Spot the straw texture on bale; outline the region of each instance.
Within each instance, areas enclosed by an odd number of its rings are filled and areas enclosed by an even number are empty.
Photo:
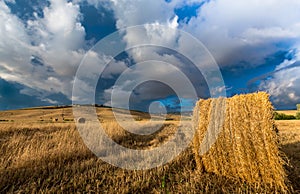
[[[198,101],[194,110],[193,118],[196,131],[194,139],[194,150],[197,166],[200,171],[211,172],[224,176],[234,178],[254,185],[271,187],[281,191],[286,191],[286,175],[283,166],[284,162],[280,156],[278,145],[277,135],[274,129],[275,125],[273,118],[273,107],[269,99],[269,95],[263,92],[253,94],[239,95],[229,98],[223,98],[203,100]]]

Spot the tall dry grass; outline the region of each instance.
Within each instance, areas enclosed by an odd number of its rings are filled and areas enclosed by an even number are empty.
[[[113,166],[102,161],[96,157],[87,149],[74,125],[70,123],[41,123],[28,124],[18,123],[13,124],[5,123],[0,123],[0,193],[94,193],[204,193],[275,193],[274,188],[260,186],[244,183],[232,178],[212,173],[201,173],[196,170],[196,164],[191,146],[187,149],[174,160],[166,165],[149,170],[143,171],[133,171],[121,169]],[[152,135],[146,136],[136,136],[125,131],[115,123],[110,122],[105,124],[105,128],[108,135],[117,142],[124,146],[136,149],[144,149],[161,145],[161,142],[167,141],[176,129],[175,124],[169,123],[161,130]]]

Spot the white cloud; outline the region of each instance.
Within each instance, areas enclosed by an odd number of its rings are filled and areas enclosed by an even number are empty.
[[[297,42],[300,38],[300,24],[299,20],[300,16],[300,1],[296,0],[283,1],[277,0],[258,1],[260,0],[248,1],[220,0],[216,1],[182,1],[174,0],[169,3],[162,1],[149,2],[147,1],[135,1],[135,4],[128,1],[118,1],[112,0],[113,4],[112,9],[114,10],[117,21],[117,27],[120,29],[124,27],[142,24],[146,23],[144,32],[132,32],[127,29],[125,40],[129,46],[144,42],[163,43],[173,48],[175,46],[184,52],[190,52],[196,59],[200,52],[190,47],[194,43],[188,43],[179,39],[178,45],[173,44],[178,40],[177,35],[162,31],[158,28],[159,24],[168,25],[171,23],[177,28],[179,27],[189,32],[203,42],[216,59],[220,66],[234,66],[241,62],[250,65],[254,68],[265,63],[265,59],[277,52],[287,49],[292,49],[296,46],[290,42]],[[293,91],[295,88],[289,85],[297,86],[298,74],[296,68],[275,73],[273,81],[266,83],[261,87],[269,90],[274,97],[278,96],[282,91],[286,92],[289,100],[297,100],[298,93]],[[205,2],[203,6],[198,10],[197,16],[192,18],[187,24],[181,23],[179,26],[174,18],[174,8],[182,7],[185,5],[190,5]],[[162,56],[158,57],[158,49],[133,49],[131,53],[136,62],[153,58],[164,61],[168,60]],[[285,65],[289,65],[295,61],[286,61]],[[283,76],[287,74],[293,74],[287,79]],[[281,42],[288,42],[285,46],[280,46]],[[147,35],[143,37],[145,30]],[[284,63],[277,67],[282,67]],[[156,25],[158,29],[154,29]]]
[[[295,27],[292,27],[292,29],[284,29],[280,27],[261,28],[250,28],[245,31],[242,35],[242,37],[248,38],[248,39],[253,41],[250,42],[264,41],[267,39],[276,39],[274,40],[281,38],[285,39],[288,38],[295,38],[299,37],[299,35],[300,29],[297,29],[300,23],[299,24],[295,24]]]
[[[273,77],[264,81],[260,84],[259,89],[268,91],[271,95],[275,104],[283,107],[295,108],[295,104],[298,104],[300,101],[300,87],[299,89],[300,81],[300,50],[298,50],[293,59],[285,61],[276,68],[276,72],[271,76]]]
[[[34,90],[39,91],[35,93],[41,98],[51,94],[60,92],[69,97],[71,96],[72,84],[73,77],[80,62],[84,54],[84,50],[81,50],[85,43],[85,31],[80,22],[81,14],[78,5],[62,0],[50,0],[50,6],[43,9],[44,17],[40,18],[35,14],[35,19],[27,21],[23,21],[11,13],[9,8],[4,2],[0,2],[0,77],[8,81],[12,81],[20,83]],[[43,64],[37,65],[33,65],[31,61],[36,55]],[[30,95],[35,95],[31,92],[26,92]]]
[[[298,66],[297,68],[293,68],[286,70],[280,71],[274,74],[274,77],[270,80],[265,81],[260,85],[260,89],[268,91],[271,95],[273,99],[275,104],[278,106],[285,107],[294,108],[296,107],[292,107],[296,104],[299,103],[300,99],[300,92],[299,88],[300,82],[300,69]]]
[[[31,20],[27,21],[29,33],[36,35],[31,37],[33,42],[41,47],[41,49],[46,50],[76,50],[82,48],[83,44],[85,40],[85,31],[84,27],[80,24],[81,15],[79,5],[75,5],[71,2],[68,2],[64,0],[50,0],[50,6],[43,9],[44,14],[44,18],[36,18],[35,20]]]
[[[45,94],[60,92],[70,97],[73,77],[84,54],[85,36],[85,29],[81,23],[82,15],[78,4],[84,1],[97,7],[101,4],[114,11],[118,29],[143,24],[144,28],[141,33],[126,29],[124,39],[129,47],[138,43],[149,42],[156,44],[167,45],[171,48],[176,48],[184,53],[188,53],[205,64],[210,65],[209,61],[204,61],[198,50],[192,47],[193,43],[180,39],[177,33],[167,28],[162,28],[161,24],[173,28],[178,28],[188,31],[204,43],[214,56],[219,64],[228,66],[237,64],[242,61],[247,62],[254,67],[264,63],[266,57],[284,49],[293,49],[300,39],[300,1],[296,0],[281,1],[277,0],[271,0],[261,1],[257,0],[241,1],[228,0],[206,1],[189,0],[185,1],[174,0],[169,3],[165,1],[129,0],[75,0],[71,2],[66,0],[50,0],[50,6],[43,8],[44,17],[40,17],[36,13],[34,19],[23,22],[17,16],[12,14],[5,2],[14,3],[14,0],[0,1],[0,77],[8,81],[16,81]],[[298,67],[292,69],[286,69],[275,73],[273,79],[264,82],[260,87],[272,91],[272,95],[279,98],[284,92],[288,99],[296,101],[299,95],[296,87],[298,83]],[[149,48],[145,49],[134,49],[129,52],[136,62],[152,59],[173,63],[178,67],[186,68],[181,61],[171,54],[159,55],[159,48]],[[197,4],[205,2],[203,6],[199,9],[196,17],[191,18],[187,24],[178,24],[178,19],[173,10],[188,5]],[[105,76],[110,77],[123,71],[126,67],[125,63],[114,61],[114,64]],[[36,66],[31,64],[33,56],[40,58],[45,66]],[[299,59],[291,61],[286,61],[277,67],[277,69],[285,68]],[[158,76],[171,76],[171,71],[166,74],[163,68],[161,73],[156,72]],[[145,68],[136,77],[140,77],[149,70]],[[102,56],[101,60],[108,60],[110,56]],[[289,42],[282,46],[277,46],[283,42]],[[189,76],[198,76],[191,73]],[[288,79],[284,77],[288,74]]]
[[[85,32],[83,27],[79,21],[81,13],[80,14],[79,5],[75,5],[70,2],[66,2],[65,0],[51,0],[51,6],[44,9],[44,17],[41,22],[44,24],[49,33],[54,34],[54,39],[52,42],[59,44],[62,47],[68,49],[75,50],[82,47],[84,40]]]
[[[273,54],[283,48],[278,48],[275,43],[286,40],[299,38],[300,30],[299,25],[300,11],[299,13],[300,3],[296,0],[292,0],[288,2],[283,2],[278,0],[258,1],[241,1],[237,2],[232,0],[206,1],[172,1],[168,3],[164,1],[157,1],[153,2],[143,1],[135,1],[134,3],[129,1],[112,1],[112,10],[113,8],[117,21],[117,26],[119,29],[130,26],[145,24],[152,26],[156,23],[164,25],[169,25],[171,20],[176,27],[178,27],[175,18],[174,8],[197,3],[206,2],[198,11],[198,15],[190,20],[188,24],[181,24],[182,29],[186,30],[201,40],[210,50],[221,65],[234,65],[239,62],[244,61],[251,63],[255,66],[263,64],[266,57]],[[131,34],[128,31],[126,40],[129,45],[138,42],[143,42],[143,37],[139,37],[139,34]],[[173,36],[172,34],[167,36],[160,34],[162,42]],[[151,33],[151,29],[146,29]]]
[[[156,22],[163,23],[167,22],[170,18],[174,16],[173,7],[165,1],[155,1],[135,0],[111,0],[114,12],[117,19],[117,28],[120,29],[131,26],[137,25],[141,25],[147,23],[154,23]]]
[[[231,65],[243,61],[247,61],[255,65],[259,65],[263,63],[263,59],[281,49],[275,46],[276,42],[292,39],[299,39],[300,33],[299,22],[300,14],[299,10],[300,6],[300,2],[296,0],[284,1],[277,0],[257,1],[259,0],[248,1],[220,0],[218,1],[210,1],[206,3],[199,9],[197,17],[193,17],[188,24],[184,24],[183,28],[192,33],[206,45],[221,65]]]

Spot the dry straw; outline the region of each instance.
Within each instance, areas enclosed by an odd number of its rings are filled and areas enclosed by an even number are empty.
[[[245,95],[238,95],[228,99],[223,98],[203,100],[198,101],[194,110],[194,124],[196,128],[196,134],[194,140],[194,151],[198,169],[204,172],[212,172],[219,175],[237,179],[259,187],[270,187],[278,191],[286,191],[287,189],[285,182],[286,176],[283,166],[284,162],[281,158],[277,143],[277,135],[274,130],[275,124],[273,118],[273,107],[269,99],[269,95],[263,92]]]

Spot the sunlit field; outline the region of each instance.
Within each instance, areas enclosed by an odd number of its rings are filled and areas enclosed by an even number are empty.
[[[192,150],[192,145],[171,162],[163,166],[143,171],[131,171],[115,167],[100,160],[85,146],[73,122],[71,108],[62,109],[34,109],[0,112],[0,193],[11,192],[25,193],[32,192],[57,193],[81,192],[114,193],[220,193],[244,193],[248,192],[259,193],[273,193],[272,188],[264,187],[259,187],[241,182],[237,180],[209,173],[199,173],[196,168],[196,164]],[[100,107],[97,111],[107,133],[118,144],[134,149],[147,149],[158,146],[169,140],[176,130],[178,115],[169,115],[168,120],[159,131],[147,136],[137,136],[125,131],[113,121],[110,109]],[[289,181],[295,192],[300,191],[300,121],[276,121],[279,130],[280,142],[282,153],[288,162],[285,166]],[[141,122],[145,121],[150,118],[143,113],[133,112],[134,117]],[[186,115],[185,122],[190,122]]]

